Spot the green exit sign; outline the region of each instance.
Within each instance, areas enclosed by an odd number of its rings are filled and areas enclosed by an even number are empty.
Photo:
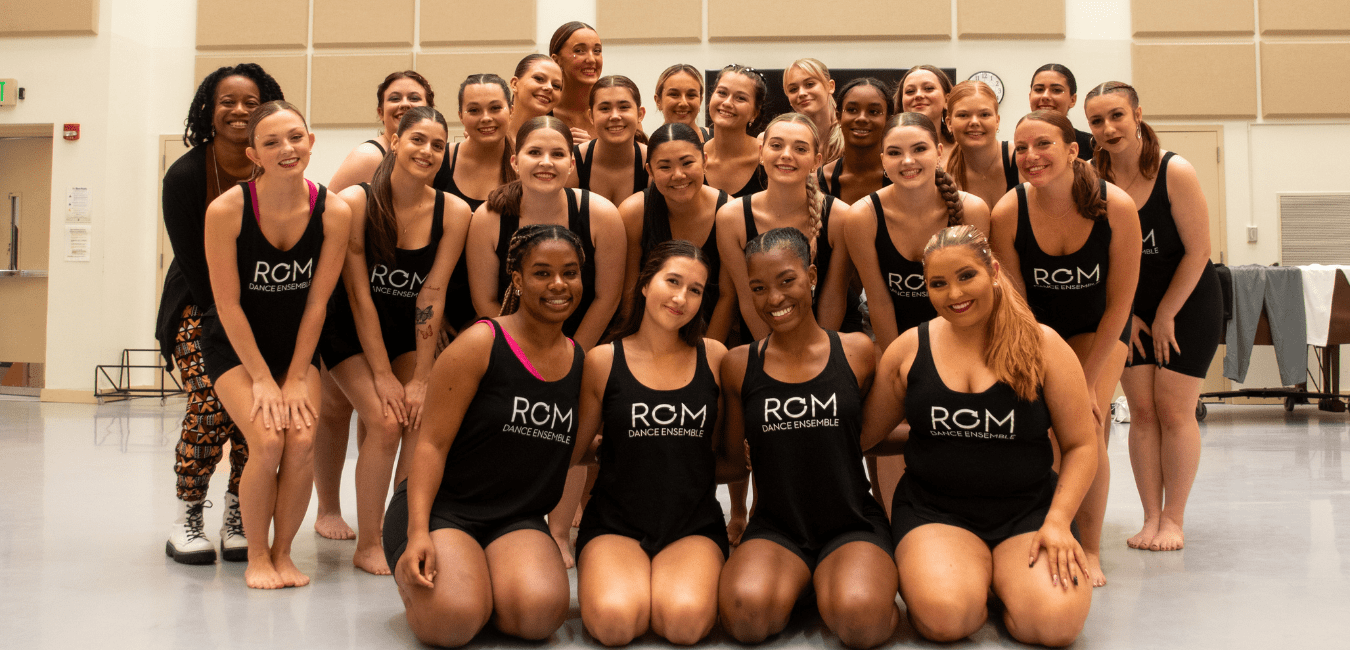
[[[12,106],[17,104],[18,84],[15,79],[0,79],[0,106]]]

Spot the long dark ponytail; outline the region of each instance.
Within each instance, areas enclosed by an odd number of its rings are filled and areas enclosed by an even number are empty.
[[[394,209],[391,177],[397,158],[396,151],[390,150],[375,170],[366,199],[366,226],[364,234],[368,267],[372,268],[377,264],[394,266],[398,232],[397,219]],[[401,137],[410,127],[424,120],[432,120],[448,132],[448,123],[439,111],[428,106],[418,106],[410,109],[402,116],[396,134]]]

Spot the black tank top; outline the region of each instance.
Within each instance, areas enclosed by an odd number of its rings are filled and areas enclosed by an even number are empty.
[[[741,198],[767,189],[767,173],[762,165],[757,165],[755,170],[742,188],[730,194],[732,198]],[[704,184],[710,186],[705,175]]]
[[[1049,437],[1050,415],[1041,397],[1032,403],[1022,400],[1009,385],[1000,381],[981,393],[963,393],[949,389],[939,375],[933,360],[929,324],[924,322],[918,329],[919,347],[907,377],[905,412],[911,428],[905,450],[906,470],[898,488],[912,501],[945,513],[956,514],[978,529],[996,529],[1011,513],[1024,512],[1041,504],[1054,493],[1057,477],[1052,468],[1053,454]]]
[[[658,548],[709,524],[722,521],[722,511],[716,497],[715,461],[711,440],[718,421],[719,388],[707,360],[704,343],[698,342],[695,374],[687,386],[672,390],[654,390],[637,381],[628,367],[622,341],[613,342],[613,361],[603,399],[604,434],[598,451],[599,473],[587,510],[602,520],[615,521],[619,528],[636,528],[645,541]]]
[[[594,299],[595,291],[595,248],[591,237],[589,207],[589,190],[580,190],[580,201],[573,189],[566,189],[568,220],[567,228],[575,233],[581,241],[585,258],[581,270],[581,277],[583,285],[581,300],[573,314],[565,321],[563,331],[569,337],[574,335],[586,312]],[[511,236],[519,229],[519,214],[500,214],[499,219],[499,232],[496,250],[499,262],[498,291],[496,295],[500,296],[506,287],[510,285],[510,276],[506,269],[507,255]]]
[[[1143,239],[1139,279],[1134,302],[1136,313],[1147,322],[1151,323],[1156,311],[1185,253],[1185,248],[1173,218],[1167,184],[1167,169],[1169,161],[1175,154],[1169,151],[1163,156],[1158,169],[1154,186],[1146,202],[1138,211]]]
[[[434,188],[454,195],[464,200],[473,213],[484,203],[486,199],[477,199],[467,196],[457,185],[454,180],[454,172],[456,167],[458,150],[461,143],[456,143],[450,156],[444,156],[442,166],[435,177],[432,184]]]
[[[875,244],[879,270],[891,297],[897,330],[900,333],[938,316],[927,294],[922,261],[911,261],[898,251],[890,235],[881,200],[877,192],[870,195],[877,221]]]
[[[1006,141],[1002,142],[1001,151],[1005,181],[1007,186],[1007,190],[1011,190],[1020,184],[1019,173],[1014,161],[1016,157],[1009,155],[1010,143]],[[988,206],[992,209],[993,206]]]
[[[429,244],[419,249],[395,248],[395,266],[391,270],[383,264],[373,264],[370,269],[370,287],[372,300],[378,313],[382,336],[387,350],[393,355],[395,350],[408,351],[416,349],[414,326],[417,296],[433,265],[443,233],[444,194],[438,191],[435,198]],[[369,186],[363,183],[363,188],[369,193]],[[446,306],[452,305],[451,300],[447,299]],[[367,246],[368,260],[371,252]],[[455,325],[459,321],[449,321]]]
[[[543,516],[559,501],[575,443],[579,394],[584,357],[579,347],[572,343],[573,361],[569,373],[562,379],[550,382],[536,378],[513,352],[500,325],[489,319],[494,335],[489,363],[446,457],[444,473],[433,508],[478,523]]]
[[[823,165],[817,172],[817,182],[822,191],[829,195],[837,198],[841,198],[842,190],[841,181],[841,177],[844,165],[842,156],[835,166],[833,171],[828,179],[825,178]],[[883,188],[891,185],[891,181],[887,175],[883,174],[882,183]]]
[[[579,187],[586,190],[590,190],[590,179],[595,147],[594,140],[583,156],[580,144],[574,146],[574,155],[577,161],[576,166],[579,182]],[[633,193],[641,192],[648,186],[648,177],[645,167],[639,143],[634,140],[633,145],[634,150]]]
[[[381,142],[377,140],[371,139],[364,142],[371,144],[376,147],[379,151],[381,156],[385,156],[387,154],[386,150]]]
[[[815,378],[801,383],[781,382],[765,373],[760,348],[767,348],[773,337],[751,344],[742,389],[744,427],[758,498],[752,519],[766,524],[807,549],[818,550],[829,541],[846,532],[873,530],[868,517],[885,516],[869,492],[870,486],[864,471],[859,438],[861,428],[862,396],[855,375],[848,362],[838,333],[829,330],[830,354],[826,366]]]
[[[286,251],[279,250],[267,240],[261,229],[255,207],[253,182],[240,182],[244,198],[240,233],[236,240],[240,306],[249,323],[257,347],[274,376],[284,373],[291,363],[305,307],[319,260],[324,238],[323,218],[328,188],[308,182],[311,188],[311,210],[308,225],[299,240]],[[231,344],[213,306],[208,314],[212,344],[228,348]]]
[[[1063,255],[1051,255],[1044,252],[1037,242],[1030,220],[1026,186],[1019,185],[1015,189],[1018,201],[1018,222],[1014,245],[1020,260],[1020,269],[1029,304],[1038,321],[1049,326],[1066,339],[1075,335],[1096,330],[1106,309],[1107,295],[1107,279],[1110,263],[1111,227],[1106,217],[1095,221],[1086,242],[1076,251]],[[1105,181],[1100,181],[1101,193],[1106,194]]]
[[[720,296],[720,256],[717,246],[716,219],[713,224],[706,239],[700,247],[709,265],[709,277],[705,287],[702,305],[700,310],[706,322],[711,322],[713,312]],[[641,257],[639,261],[639,268],[643,264],[654,245],[649,245],[645,232],[641,242]],[[656,235],[657,245],[672,238],[670,225],[666,223],[661,226],[665,229]],[[729,201],[729,195],[724,191],[718,189],[719,193],[714,213]],[[659,191],[650,186],[643,190],[644,202],[651,199],[654,193],[659,196]],[[644,228],[653,226],[645,223]],[[667,210],[667,222],[669,214]]]

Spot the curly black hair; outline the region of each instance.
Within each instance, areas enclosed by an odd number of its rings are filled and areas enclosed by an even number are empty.
[[[213,114],[216,88],[222,79],[232,76],[243,76],[253,81],[258,86],[260,104],[285,99],[282,89],[273,77],[264,71],[262,67],[255,63],[241,63],[234,66],[223,66],[206,76],[198,87],[190,106],[188,115],[184,122],[185,126],[183,141],[186,146],[193,147],[211,142],[214,138]]]

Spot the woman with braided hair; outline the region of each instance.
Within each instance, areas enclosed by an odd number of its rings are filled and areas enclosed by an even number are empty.
[[[560,497],[568,467],[585,448],[575,445],[584,354],[580,346],[564,335],[562,326],[579,304],[584,253],[582,240],[561,225],[533,224],[511,234],[505,259],[510,278],[499,316],[474,323],[456,338],[437,360],[430,379],[423,429],[413,452],[409,479],[397,488],[385,516],[384,546],[413,634],[425,645],[455,647],[467,643],[491,620],[500,632],[532,641],[552,636],[567,617],[570,593],[566,569],[542,519]]]
[[[220,402],[202,361],[203,316],[214,304],[204,245],[206,207],[217,197],[251,175],[254,165],[247,157],[247,124],[252,112],[264,103],[285,98],[277,82],[256,63],[220,67],[202,80],[191,103],[185,123],[183,143],[192,148],[170,167],[164,176],[162,202],[165,226],[174,254],[165,279],[156,332],[162,355],[178,366],[189,399],[180,440],[174,449],[178,504],[165,552],[177,562],[191,564],[214,563],[217,553],[205,535],[202,509],[211,505],[205,501],[209,480],[222,457],[226,441],[231,445],[231,468],[220,546],[224,560],[243,561],[248,557],[238,499],[239,485],[248,455],[246,442]]]
[[[1043,110],[1030,113],[1017,124],[1014,141],[1019,168],[1027,182],[1003,197],[993,211],[990,239],[995,252],[1006,266],[1012,284],[1025,296],[1037,320],[1055,330],[1072,347],[1082,367],[1093,399],[1099,470],[1076,516],[1088,562],[1089,577],[1095,587],[1106,583],[1100,562],[1100,540],[1109,486],[1110,470],[1106,451],[1109,404],[1126,362],[1131,307],[1139,277],[1141,242],[1138,212],[1128,194],[1097,176],[1092,167],[1077,157],[1077,146],[1069,119],[1055,111]]]
[[[997,96],[988,85],[980,81],[968,80],[955,85],[947,99],[947,124],[956,140],[945,167],[959,188],[981,198],[991,208],[1020,182],[1010,142],[998,140],[999,117]]]
[[[892,183],[854,204],[845,220],[849,255],[868,297],[869,316],[878,348],[884,352],[901,333],[936,316],[923,280],[922,251],[928,239],[945,227],[965,223],[987,232],[989,225],[989,209],[978,197],[958,190],[952,178],[938,164],[943,149],[935,125],[923,113],[902,113],[891,121],[883,139],[882,166]],[[905,468],[900,456],[868,456],[877,496],[888,508],[896,484]]]
[[[616,208],[606,199],[588,191],[564,187],[574,162],[569,128],[558,118],[543,116],[528,121],[517,134],[512,162],[519,179],[495,189],[471,221],[466,251],[472,299],[480,317],[496,313],[507,298],[502,292],[510,288],[510,277],[504,266],[512,233],[528,224],[555,224],[577,233],[585,254],[581,268],[582,287],[575,297],[577,305],[563,326],[563,333],[574,338],[584,352],[597,345],[619,304],[625,266],[626,242],[624,227]],[[584,486],[585,468],[577,468],[569,474],[567,493],[549,523],[567,567],[574,565],[570,545],[570,529]]]
[[[721,364],[727,469],[752,466],[759,499],[738,546],[731,554],[720,576],[719,605],[723,627],[740,643],[756,643],[785,629],[799,596],[811,586],[822,620],[845,646],[871,648],[889,639],[900,618],[896,605],[897,577],[890,554],[893,548],[884,511],[869,494],[860,445],[863,400],[872,387],[875,358],[873,342],[863,333],[840,333],[823,328],[812,313],[812,285],[819,281],[807,237],[795,226],[772,229],[749,241],[743,254],[756,316],[772,331],[762,339],[728,351]]]
[[[902,332],[936,316],[922,281],[922,250],[928,239],[943,228],[964,223],[973,225],[983,232],[989,229],[989,209],[978,197],[958,190],[951,176],[938,165],[942,148],[935,125],[924,114],[908,112],[894,118],[885,133],[882,154],[883,169],[893,183],[854,204],[845,220],[849,255],[867,290],[869,312],[878,347],[884,351]]]
[[[774,118],[765,130],[759,165],[767,170],[767,189],[729,202],[718,211],[716,228],[720,258],[735,289],[739,306],[741,340],[759,340],[768,334],[769,326],[756,313],[749,284],[744,250],[747,243],[763,232],[782,227],[798,228],[807,239],[818,277],[811,306],[822,327],[834,330],[861,331],[861,316],[857,310],[858,296],[849,291],[849,282],[853,274],[845,251],[842,219],[830,220],[831,213],[848,210],[847,204],[822,192],[817,183],[816,171],[821,163],[820,141],[813,122],[800,113],[787,113]],[[730,484],[731,512],[728,526],[732,542],[736,543],[747,519],[745,482]]]
[[[1133,296],[1134,314],[1130,331],[1129,361],[1121,382],[1131,409],[1130,460],[1145,514],[1141,531],[1126,541],[1130,547],[1155,551],[1180,550],[1184,545],[1184,509],[1198,468],[1201,440],[1194,412],[1201,386],[1219,342],[1223,310],[1220,284],[1210,260],[1209,213],[1195,169],[1183,158],[1162,150],[1156,134],[1144,120],[1136,91],[1127,84],[1112,81],[1091,90],[1084,106],[1099,149],[1093,162],[1104,178],[1119,185],[1137,207],[1143,243],[1138,286]]]
[[[823,328],[839,330],[848,318],[848,284],[852,271],[846,255],[842,223],[831,226],[831,214],[848,210],[848,204],[820,191],[815,173],[821,162],[819,138],[811,119],[798,113],[786,113],[773,119],[765,130],[760,163],[767,171],[768,184],[765,190],[729,202],[718,211],[717,228],[720,255],[729,270],[736,289],[742,317],[749,330],[741,332],[744,338],[758,340],[768,334],[768,326],[756,315],[748,284],[743,252],[746,243],[762,232],[781,227],[797,227],[811,243],[813,261],[820,273],[815,310]]]

